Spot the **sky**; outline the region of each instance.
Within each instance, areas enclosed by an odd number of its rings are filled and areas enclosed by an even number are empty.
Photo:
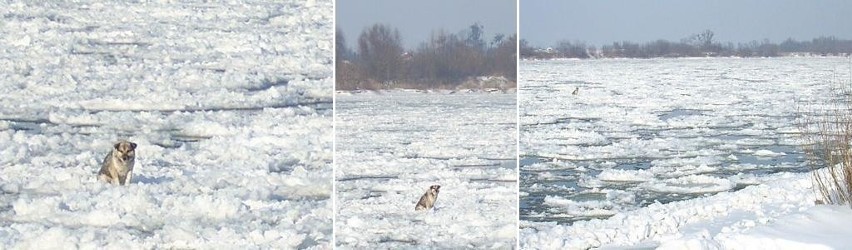
[[[517,33],[517,4],[515,0],[382,0],[337,0],[336,5],[336,26],[342,30],[348,46],[354,50],[358,35],[364,29],[377,23],[386,24],[399,30],[404,47],[411,50],[416,49],[419,44],[427,41],[432,31],[443,30],[450,33],[457,34],[477,22],[484,26],[484,37],[487,41],[499,33],[508,36]]]
[[[598,46],[618,41],[646,42],[661,39],[677,42],[684,38],[708,29],[714,32],[716,41],[736,43],[767,39],[778,44],[789,37],[801,41],[825,35],[845,39],[852,39],[852,1],[838,0],[693,0],[656,0],[652,1],[614,0],[595,1],[591,0],[552,1],[536,0],[520,0],[520,37],[527,40],[533,46],[544,47],[553,46],[560,41],[581,41]]]

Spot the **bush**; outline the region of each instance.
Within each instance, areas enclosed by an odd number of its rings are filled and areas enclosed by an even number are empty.
[[[836,96],[830,104],[821,107],[817,107],[811,111],[800,113],[799,125],[804,142],[803,149],[807,157],[807,164],[811,168],[814,187],[819,199],[816,203],[839,204],[844,204],[852,206],[852,95],[848,83],[843,83],[839,89],[833,92]]]

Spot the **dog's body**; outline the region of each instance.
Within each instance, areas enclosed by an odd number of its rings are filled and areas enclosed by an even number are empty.
[[[125,185],[131,182],[131,173],[133,169],[135,161],[135,149],[137,145],[135,143],[123,140],[121,140],[114,144],[111,152],[107,155],[103,161],[102,166],[98,174],[98,179],[105,182],[120,185]]]
[[[432,208],[437,198],[438,192],[439,194],[440,185],[432,185],[426,193],[422,196],[417,204],[415,209],[416,211],[423,210],[427,210]]]

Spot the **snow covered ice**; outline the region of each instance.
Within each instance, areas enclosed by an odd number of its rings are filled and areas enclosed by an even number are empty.
[[[821,228],[827,217],[836,215],[839,220],[849,222],[852,211],[830,206],[814,206],[815,197],[802,151],[796,123],[797,109],[825,104],[829,101],[832,83],[849,78],[850,61],[846,58],[686,58],[682,59],[629,59],[522,61],[520,69],[519,111],[520,121],[521,247],[547,249],[605,247],[655,247],[675,249],[785,248],[849,246],[849,241],[826,239],[824,235],[804,234],[807,230]],[[832,227],[836,235],[843,235],[848,229]],[[580,90],[578,95],[570,95],[577,86]]]
[[[61,2],[0,3],[0,171],[0,249],[67,248],[102,249],[201,248],[247,249],[252,248],[331,248],[332,231],[332,70],[333,1],[253,1],[247,4]],[[133,182],[125,187],[97,182],[96,173],[114,141],[122,137],[138,143]]]
[[[640,248],[679,249],[844,249],[852,244],[852,240],[845,236],[852,232],[848,226],[852,221],[852,214],[847,206],[816,206],[809,173],[774,173],[759,179],[761,184],[747,187],[737,192],[723,192],[713,196],[663,204],[655,203],[640,209],[620,212],[605,220],[579,221],[570,226],[542,223],[522,222],[521,248],[552,249],[586,249],[594,247],[605,249]]]
[[[508,249],[515,247],[517,237],[516,98],[514,93],[489,93],[461,91],[452,94],[445,91],[423,91],[392,90],[379,92],[338,92],[336,99],[336,142],[335,165],[336,187],[336,244],[341,249],[379,248],[396,249],[403,248],[442,249],[485,248]],[[428,211],[415,211],[415,205],[430,185],[442,185],[434,208]]]

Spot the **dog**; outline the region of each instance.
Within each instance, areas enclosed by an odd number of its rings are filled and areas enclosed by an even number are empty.
[[[572,91],[572,95],[578,95],[579,93],[579,87],[576,87],[574,91]]]
[[[433,206],[437,198],[438,192],[439,194],[440,185],[432,185],[429,189],[420,199],[415,208],[415,211],[426,210],[431,209]]]
[[[138,144],[124,140],[120,140],[113,145],[113,148],[109,154],[104,158],[101,169],[98,174],[98,179],[111,184],[124,185],[130,183],[132,176],[131,174],[135,163],[135,150]]]

